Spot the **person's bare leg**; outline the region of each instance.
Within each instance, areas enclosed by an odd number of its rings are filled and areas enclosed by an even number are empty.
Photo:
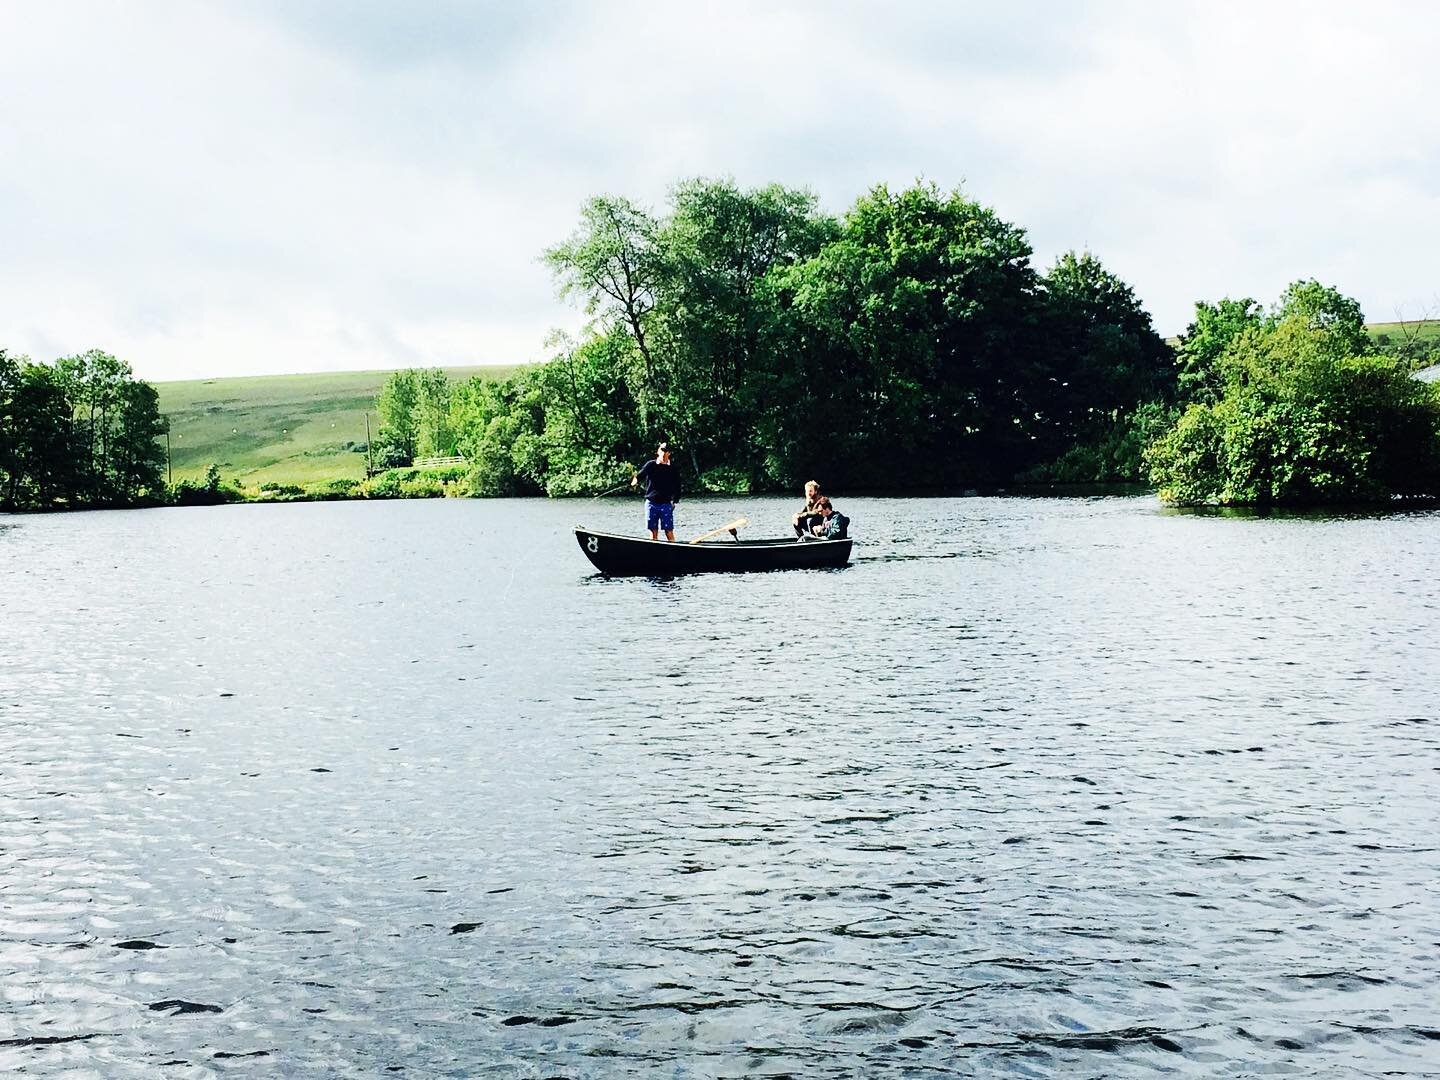
[[[671,542],[675,542],[675,536],[673,530],[665,530],[667,541]]]
[[[653,529],[649,531],[650,538],[653,541],[658,540],[658,530]]]

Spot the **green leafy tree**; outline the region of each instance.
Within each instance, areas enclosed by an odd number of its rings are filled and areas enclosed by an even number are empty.
[[[123,384],[118,393],[113,428],[107,440],[107,481],[112,498],[123,503],[133,502],[142,498],[153,499],[163,496],[165,453],[160,441],[167,429],[166,422],[159,410],[157,390],[149,383],[131,380]]]
[[[625,198],[595,197],[582,207],[580,227],[568,240],[545,251],[545,259],[557,280],[562,297],[578,298],[587,314],[597,317],[604,335],[617,325],[632,338],[641,368],[632,388],[647,432],[666,420],[657,412],[668,385],[665,368],[657,352],[655,311],[665,271],[664,260],[655,240],[659,225],[649,213]]]
[[[679,445],[699,487],[750,490],[821,476],[830,485],[914,486],[1009,479],[1082,443],[1093,447],[1065,467],[1134,474],[1137,448],[1163,420],[1174,392],[1172,359],[1129,287],[1089,255],[1067,255],[1043,279],[1035,274],[1025,232],[963,194],[921,183],[897,192],[881,186],[861,197],[839,222],[821,212],[811,194],[774,185],[746,190],[727,180],[692,180],[675,186],[667,212],[659,217],[620,197],[594,198],[583,207],[577,232],[545,253],[563,295],[577,298],[594,321],[579,343],[567,343],[516,392],[451,409],[457,441],[484,458],[475,483],[490,491],[530,482],[552,493],[600,489],[664,435]],[[515,443],[502,455],[501,434]]]
[[[1225,382],[1215,402],[1191,404],[1174,429],[1157,441],[1148,454],[1152,476],[1166,500],[1182,504],[1211,503],[1260,506],[1384,501],[1398,496],[1440,495],[1440,392],[1410,377],[1406,365],[1398,358],[1358,354],[1369,347],[1358,303],[1311,281],[1293,284],[1261,326],[1245,328],[1222,351],[1215,366]]]
[[[1362,310],[1357,301],[1313,279],[1293,282],[1282,295],[1272,316],[1272,322],[1277,330],[1288,325],[1295,333],[1308,334],[1333,357],[1358,356],[1372,351]]]
[[[1256,301],[1248,298],[1237,300],[1224,298],[1213,304],[1198,301],[1194,319],[1181,336],[1176,355],[1178,391],[1182,401],[1207,403],[1217,401],[1223,390],[1224,378],[1219,369],[1219,359],[1239,335],[1248,330],[1259,330],[1264,324],[1264,311]]]
[[[15,399],[20,387],[20,364],[18,359],[11,357],[7,349],[0,347],[0,508],[12,510],[16,507],[15,500],[19,482],[18,435]]]
[[[14,509],[47,508],[59,501],[74,501],[81,482],[78,449],[71,420],[71,408],[62,379],[54,366],[26,362],[19,366],[19,376],[13,387],[11,398],[10,461],[5,502]]]
[[[417,455],[419,428],[418,407],[420,399],[420,377],[416,370],[408,369],[392,373],[383,385],[376,399],[376,409],[380,425],[380,436],[377,441],[381,447],[388,446],[395,447],[408,465]]]
[[[695,180],[677,185],[672,197],[673,209],[657,235],[665,276],[659,309],[668,332],[670,386],[684,390],[669,401],[667,411],[698,473],[700,461],[721,462],[752,475],[762,471],[755,422],[772,406],[774,328],[785,316],[771,278],[816,253],[839,232],[836,221],[820,213],[814,194],[774,184],[745,191],[730,180]]]
[[[83,353],[57,360],[54,366],[71,407],[71,422],[80,456],[77,462],[81,488],[75,495],[85,502],[107,504],[127,501],[130,496],[125,480],[116,469],[114,454],[117,444],[124,436],[124,417],[126,389],[134,380],[129,365],[102,350],[93,349]]]
[[[455,453],[455,436],[450,423],[451,383],[442,369],[426,369],[415,372],[416,396],[413,413],[414,419],[416,456],[449,456]]]
[[[541,493],[548,466],[543,454],[543,432],[546,414],[540,392],[530,376],[524,373],[505,380],[473,378],[457,387],[452,400],[452,417],[459,452],[468,459],[466,489],[470,494],[484,496],[528,495]]]
[[[534,384],[546,401],[544,428],[547,442],[552,448],[571,447],[587,456],[616,463],[627,462],[639,455],[645,439],[640,406],[635,394],[636,351],[631,337],[618,325],[607,334],[594,336],[579,344],[562,337],[552,343],[559,348],[555,357],[535,373]],[[617,465],[616,477],[629,473]]]
[[[928,183],[897,192],[878,186],[847,211],[838,238],[786,276],[783,285],[799,322],[789,341],[808,356],[802,363],[812,394],[781,428],[797,433],[793,460],[805,465],[823,450],[846,482],[932,484],[1008,476],[1034,456],[1030,442],[1037,363],[1038,280],[1030,264],[1031,249],[1023,231],[958,191],[945,193]],[[816,416],[841,438],[814,439]]]
[[[1090,480],[1140,479],[1142,470],[1140,434],[1152,426],[1156,410],[1175,395],[1174,353],[1159,336],[1130,286],[1104,267],[1092,254],[1065,253],[1040,281],[1045,301],[1044,340],[1048,348],[1031,393],[1036,440],[1042,453],[1067,452],[1072,473],[1087,454],[1095,474],[1066,478]],[[1141,417],[1139,409],[1154,406]]]
[[[756,413],[762,411],[771,358],[764,339],[776,317],[765,281],[774,270],[814,253],[834,230],[834,222],[817,211],[814,196],[775,185],[746,191],[728,180],[694,180],[676,186],[669,215],[659,220],[625,199],[593,198],[582,210],[580,227],[570,239],[545,253],[563,294],[581,299],[587,313],[595,316],[608,370],[626,388],[615,404],[634,415],[634,442],[626,456],[660,436],[679,442],[695,474],[711,458],[737,462],[752,454]],[[577,385],[572,376],[601,357],[568,350],[560,362],[570,375],[551,384],[581,440],[594,444],[587,430],[595,425],[574,415]],[[621,334],[630,342],[620,350]]]

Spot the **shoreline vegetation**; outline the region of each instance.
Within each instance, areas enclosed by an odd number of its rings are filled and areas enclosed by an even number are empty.
[[[1440,321],[1425,318],[1366,325],[1358,303],[1316,280],[1297,280],[1268,308],[1248,297],[1197,303],[1194,320],[1176,340],[1161,340],[1132,290],[1089,253],[1070,252],[1038,271],[1025,232],[958,190],[874,187],[837,218],[821,211],[813,194],[774,185],[744,191],[730,181],[690,180],[675,186],[663,214],[611,196],[587,201],[574,234],[544,253],[562,295],[581,305],[591,321],[579,337],[554,336],[551,359],[536,365],[237,378],[151,385],[135,379],[127,363],[99,350],[40,364],[0,349],[0,510],[35,510],[406,497],[589,496],[624,484],[661,437],[676,444],[688,494],[790,492],[814,476],[836,491],[1071,491],[1122,484],[1182,507],[1405,506],[1440,497],[1440,382]]]

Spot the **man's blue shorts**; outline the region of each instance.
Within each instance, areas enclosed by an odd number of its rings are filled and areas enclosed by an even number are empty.
[[[654,531],[662,529],[670,533],[674,528],[673,506],[669,503],[656,503],[647,501],[647,530]]]

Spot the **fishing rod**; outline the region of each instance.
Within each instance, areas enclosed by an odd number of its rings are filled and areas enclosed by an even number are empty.
[[[592,497],[592,501],[617,493],[633,484],[633,480],[624,482],[610,489]]]

